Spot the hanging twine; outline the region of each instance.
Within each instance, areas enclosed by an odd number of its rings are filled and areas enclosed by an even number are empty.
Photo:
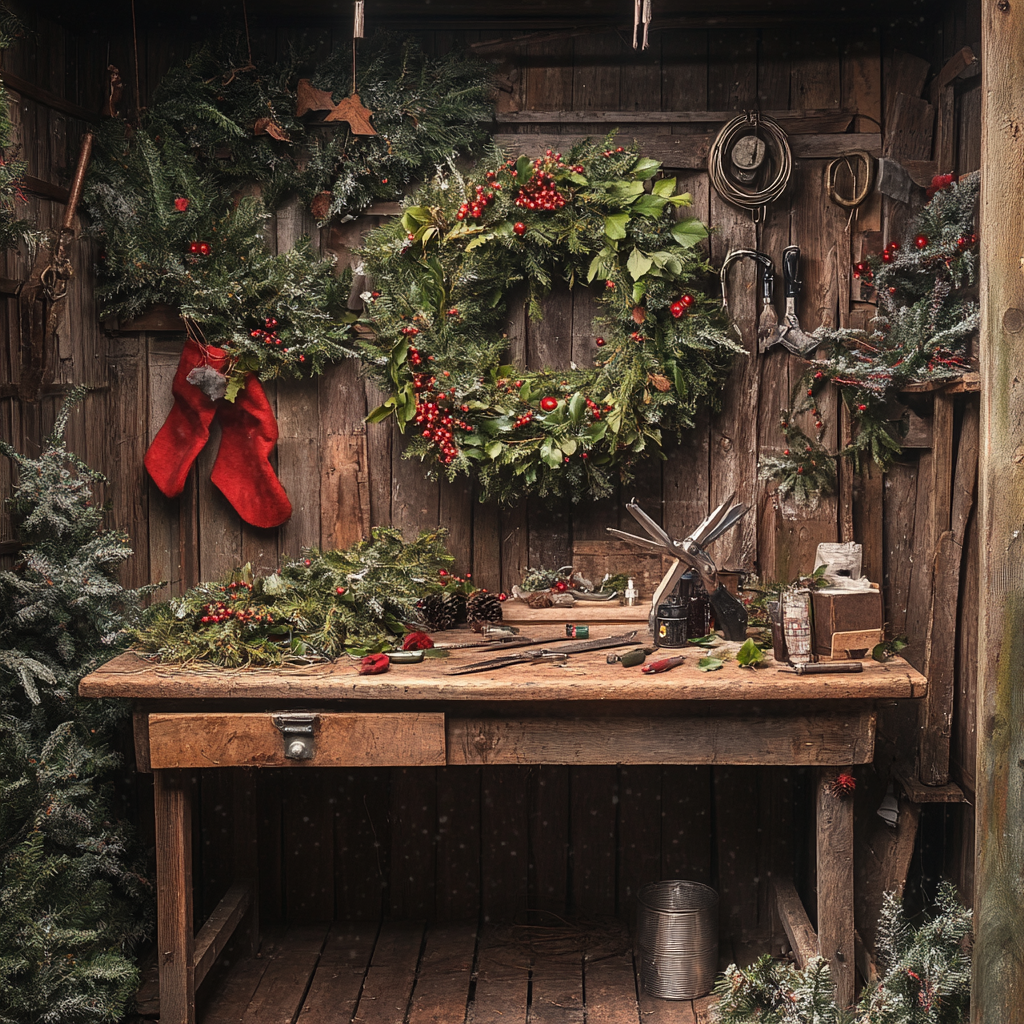
[[[633,49],[641,48],[646,50],[649,46],[649,28],[652,17],[652,0],[634,0],[634,20]],[[639,31],[641,24],[643,28],[642,45],[639,41]]]
[[[364,37],[364,19],[365,15],[364,4],[364,0],[355,0],[354,8],[352,55],[352,93],[356,93],[356,56],[357,40]]]

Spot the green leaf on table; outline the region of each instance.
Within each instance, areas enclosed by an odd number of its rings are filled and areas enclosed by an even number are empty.
[[[688,643],[698,646],[709,648],[714,646],[719,642],[719,637],[714,633],[710,633],[704,636],[696,638],[688,638]]]
[[[698,662],[698,669],[705,672],[715,671],[722,668],[724,664],[723,660],[709,656],[701,658]]]
[[[737,661],[741,666],[748,667],[758,667],[764,662],[765,658],[764,652],[757,646],[752,638],[748,638],[740,648],[737,654]]]

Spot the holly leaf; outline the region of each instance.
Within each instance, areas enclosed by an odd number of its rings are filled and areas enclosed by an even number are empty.
[[[675,223],[671,229],[671,234],[678,244],[686,248],[696,245],[708,235],[708,230],[699,218],[686,218]]]
[[[634,215],[646,216],[655,218],[660,216],[667,202],[667,199],[653,195],[644,195],[633,204],[631,211]]]
[[[660,169],[662,164],[658,161],[650,158],[639,158],[631,170],[632,174],[637,181],[643,181],[653,177]]]
[[[652,190],[652,194],[666,199],[673,196],[676,185],[677,179],[673,177],[671,178],[663,178],[653,183]]]
[[[714,633],[710,633],[704,636],[696,638],[688,638],[688,643],[698,646],[708,648],[715,646],[720,638]]]
[[[563,460],[563,456],[560,449],[553,442],[551,438],[545,438],[540,447],[540,457],[550,468],[555,469],[559,468],[562,464]]]
[[[626,228],[630,215],[627,213],[620,213],[607,216],[604,221],[604,232],[607,238],[614,240],[624,239],[626,236]]]
[[[569,414],[571,422],[575,425],[581,422],[582,416],[586,406],[586,399],[582,392],[576,392],[573,396],[569,403]]]
[[[764,652],[755,644],[752,638],[748,638],[740,648],[737,654],[737,661],[739,665],[746,667],[758,667],[764,662],[765,658]]]
[[[228,376],[224,397],[226,401],[234,403],[243,386],[245,376],[241,374],[232,374]]]
[[[627,261],[627,268],[634,281],[638,281],[642,277],[650,270],[653,265],[653,260],[645,255],[638,249],[634,247]]]
[[[395,407],[395,401],[393,396],[368,414],[364,421],[368,423],[379,423],[384,421],[391,415]]]
[[[699,659],[697,666],[699,670],[706,672],[715,671],[722,668],[724,664],[723,660],[709,656]]]
[[[495,440],[486,445],[485,450],[487,456],[493,460],[497,459],[500,455],[503,449],[503,444],[499,441]]]

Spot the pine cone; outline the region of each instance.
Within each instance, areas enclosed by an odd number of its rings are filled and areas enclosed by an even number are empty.
[[[423,600],[421,610],[423,616],[431,631],[441,631],[450,629],[455,625],[460,609],[460,601],[457,595],[446,593],[437,593],[429,596]]]
[[[502,618],[502,608],[500,600],[496,595],[484,590],[476,590],[470,596],[467,603],[467,615],[470,623],[479,622],[500,622]]]

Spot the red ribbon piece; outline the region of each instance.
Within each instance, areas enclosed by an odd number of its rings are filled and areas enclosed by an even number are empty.
[[[424,650],[434,648],[434,643],[431,637],[423,631],[413,631],[406,635],[403,642],[403,650],[407,651]]]
[[[365,656],[361,661],[359,672],[360,675],[380,674],[388,671],[390,666],[390,660],[387,654],[379,653]]]

